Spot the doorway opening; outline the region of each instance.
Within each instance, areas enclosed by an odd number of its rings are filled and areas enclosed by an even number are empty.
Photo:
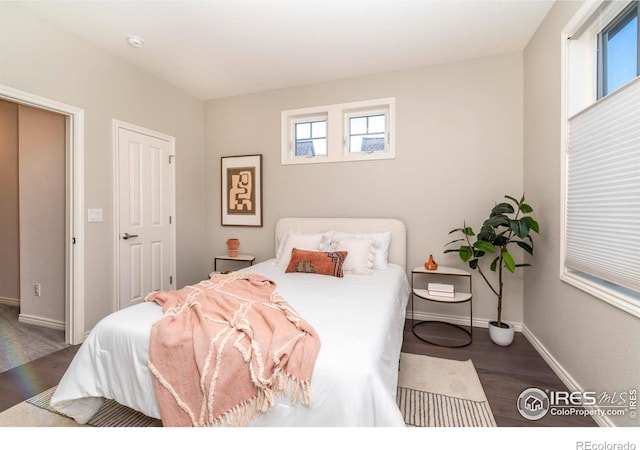
[[[74,345],[82,343],[84,338],[84,225],[82,220],[84,204],[84,111],[79,108],[6,86],[0,84],[0,98],[11,102],[61,114],[65,119],[66,142],[65,147],[65,240],[64,244],[65,276],[64,284],[65,298],[65,342]]]

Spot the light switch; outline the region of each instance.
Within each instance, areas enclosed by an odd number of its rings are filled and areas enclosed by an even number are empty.
[[[103,222],[103,210],[101,209],[88,209],[88,222]]]

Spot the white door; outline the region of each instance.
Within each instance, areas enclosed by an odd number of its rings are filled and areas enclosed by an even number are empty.
[[[121,309],[144,300],[148,293],[158,290],[169,290],[173,288],[174,246],[172,199],[173,199],[172,140],[116,125],[117,153],[118,213],[118,277],[119,299],[117,307]]]

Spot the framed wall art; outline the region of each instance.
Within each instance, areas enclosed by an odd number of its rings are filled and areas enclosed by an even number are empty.
[[[222,226],[262,226],[262,154],[250,155],[221,157],[221,191],[222,195],[221,210]]]

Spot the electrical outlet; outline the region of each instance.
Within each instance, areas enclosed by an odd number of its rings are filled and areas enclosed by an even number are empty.
[[[39,283],[35,283],[34,286],[34,292],[35,296],[41,296],[41,284]]]

